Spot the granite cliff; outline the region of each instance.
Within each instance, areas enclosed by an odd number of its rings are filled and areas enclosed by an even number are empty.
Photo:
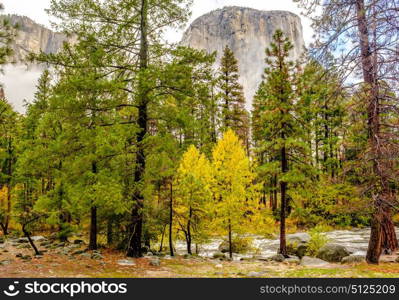
[[[264,11],[248,8],[232,6],[210,12],[196,19],[184,33],[181,44],[198,49],[203,49],[210,53],[217,50],[219,60],[225,46],[228,45],[234,52],[239,64],[241,85],[243,85],[245,95],[247,99],[247,107],[250,108],[253,96],[255,93],[261,80],[265,65],[265,48],[270,46],[273,34],[277,29],[281,29],[289,38],[293,44],[294,48],[291,54],[291,59],[298,59],[304,51],[305,44],[304,42],[301,21],[300,17],[290,12],[284,11]]]
[[[62,47],[62,43],[66,40],[66,36],[64,34],[55,32],[35,22],[28,17],[15,15],[7,16],[12,24],[18,24],[18,31],[17,36],[12,45],[14,51],[13,62],[20,62],[31,52],[38,53],[42,51],[46,53],[55,53]]]

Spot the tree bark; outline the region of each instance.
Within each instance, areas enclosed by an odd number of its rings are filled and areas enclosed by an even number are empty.
[[[231,219],[228,219],[228,230],[229,246],[229,256],[231,260],[233,257],[232,240],[232,234]]]
[[[191,223],[192,213],[192,209],[190,206],[189,213],[189,219],[187,223],[187,250],[188,254],[192,254],[191,246],[192,242],[191,229]]]
[[[280,182],[281,194],[281,199],[280,222],[280,244],[279,253],[285,256],[286,257],[288,257],[287,253],[286,240],[286,230],[285,223],[287,204],[286,194],[287,186],[287,182],[283,181]],[[284,145],[281,150],[281,164],[283,176],[288,170],[288,164],[286,154],[286,149]],[[284,139],[284,134],[283,136],[283,141]]]
[[[173,243],[173,185],[171,181],[170,186],[170,192],[169,211],[169,241],[170,255],[173,256],[174,256]]]
[[[140,42],[140,49],[139,54],[140,70],[138,88],[139,92],[138,101],[138,123],[139,131],[137,135],[137,147],[136,162],[134,180],[136,187],[133,196],[133,207],[131,213],[130,238],[128,247],[127,256],[132,257],[141,257],[142,255],[141,239],[142,233],[143,219],[144,197],[142,192],[142,188],[139,187],[143,180],[146,160],[144,148],[144,140],[148,130],[148,117],[147,113],[148,97],[148,93],[145,86],[145,80],[143,72],[148,68],[148,0],[141,0]]]
[[[22,230],[25,236],[28,240],[32,248],[34,249],[35,255],[41,255],[41,254],[34,243],[30,236],[29,232],[27,231],[25,227],[26,226],[25,224],[22,226]]]
[[[368,106],[367,110],[368,118],[368,126],[369,144],[373,161],[373,173],[379,186],[373,192],[374,210],[372,218],[371,235],[366,258],[368,263],[378,264],[383,245],[387,247],[392,251],[396,250],[398,246],[397,238],[394,230],[392,230],[392,220],[389,207],[389,200],[390,196],[388,179],[381,168],[383,156],[381,148],[380,117],[379,89],[377,75],[377,68],[370,46],[368,24],[366,18],[366,9],[364,0],[356,0],[356,10],[358,26],[362,68],[364,81],[368,90]]]
[[[96,206],[92,206],[91,209],[91,214],[90,221],[91,219],[90,228],[89,247],[89,250],[97,250],[97,210]]]

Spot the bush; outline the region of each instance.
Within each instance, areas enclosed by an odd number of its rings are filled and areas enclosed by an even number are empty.
[[[307,247],[306,255],[314,257],[317,255],[318,251],[328,243],[328,239],[325,234],[321,232],[321,228],[317,226],[316,227],[309,231],[310,239],[308,244]]]
[[[237,236],[232,238],[232,252],[235,253],[245,253],[251,250],[252,248],[252,238],[246,237],[239,237]],[[224,240],[219,247],[219,249],[222,253],[229,252],[229,244],[228,240]]]

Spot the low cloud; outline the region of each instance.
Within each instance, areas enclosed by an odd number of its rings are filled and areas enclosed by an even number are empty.
[[[4,73],[0,75],[0,83],[4,86],[5,93],[7,100],[11,103],[15,110],[23,114],[25,111],[24,101],[32,102],[36,89],[37,82],[42,72],[42,69],[38,67],[28,67],[24,65],[7,65],[2,69],[4,69]]]

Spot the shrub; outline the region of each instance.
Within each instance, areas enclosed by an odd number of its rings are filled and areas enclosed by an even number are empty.
[[[308,244],[307,247],[306,255],[314,257],[318,253],[319,249],[320,249],[328,243],[328,239],[324,233],[322,233],[321,228],[317,226],[313,228],[313,229],[309,231],[310,239]]]

